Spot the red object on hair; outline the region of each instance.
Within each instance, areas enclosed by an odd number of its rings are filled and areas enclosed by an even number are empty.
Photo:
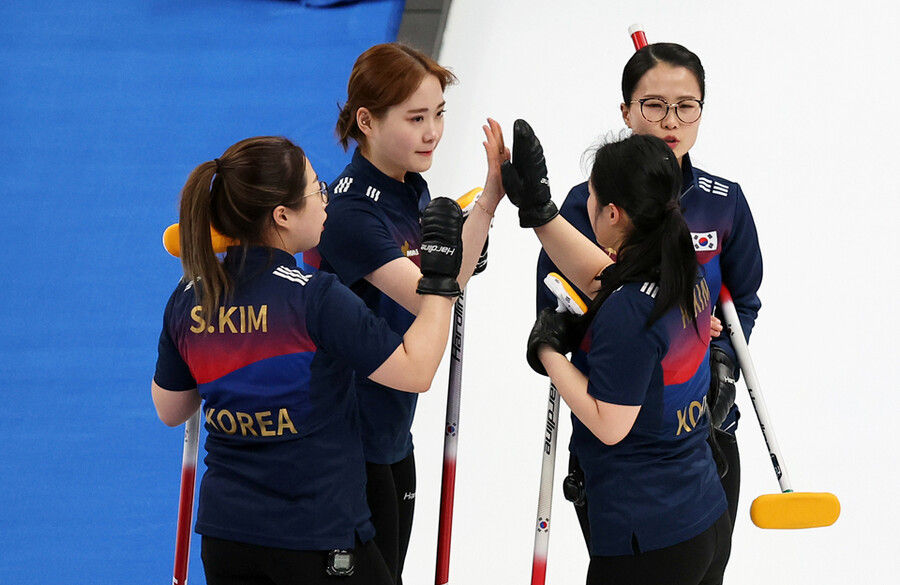
[[[649,44],[641,24],[633,24],[629,29],[629,33],[633,41],[636,52]]]

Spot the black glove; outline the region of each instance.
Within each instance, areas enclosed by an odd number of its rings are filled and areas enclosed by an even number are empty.
[[[725,351],[713,346],[710,351],[710,358],[711,378],[707,401],[710,420],[710,425],[714,428],[719,428],[726,418],[736,399],[735,374],[735,365]]]
[[[565,312],[561,313],[552,308],[548,307],[539,313],[529,337],[527,347],[526,357],[529,364],[534,371],[542,375],[548,375],[538,356],[538,351],[543,343],[549,346],[555,351],[564,355],[572,352],[578,348],[586,332],[588,321],[588,317]]]
[[[501,166],[502,181],[510,201],[519,209],[518,213],[521,227],[532,228],[546,224],[558,214],[558,210],[551,198],[545,158],[542,147],[529,124],[520,118],[514,123],[512,162],[506,160]]]
[[[722,445],[725,441],[733,444],[736,440],[734,436],[723,430],[710,426],[710,431],[707,440],[712,452],[714,461],[716,465],[718,476],[723,479],[727,474],[729,470],[729,465],[728,458]]]
[[[462,237],[463,215],[459,205],[452,199],[441,197],[433,200],[426,206],[421,220],[422,230],[422,242],[420,250],[420,264],[422,276],[415,291],[419,294],[433,294],[445,296],[457,296],[461,293],[457,281],[462,259]]]

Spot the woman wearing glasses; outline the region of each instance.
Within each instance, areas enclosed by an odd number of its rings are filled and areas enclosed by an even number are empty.
[[[221,157],[199,165],[190,175],[180,197],[181,248],[184,273],[165,310],[151,394],[160,419],[171,427],[185,422],[202,405],[207,430],[205,472],[201,485],[196,530],[202,537],[202,555],[207,584],[324,584],[333,582],[331,575],[346,575],[342,582],[387,585],[393,580],[373,540],[374,531],[366,503],[366,474],[353,374],[411,394],[428,389],[445,349],[461,254],[462,213],[456,203],[444,198],[425,208],[422,230],[421,275],[415,291],[420,294],[418,316],[402,337],[392,331],[330,273],[309,274],[298,268],[294,255],[317,245],[323,229],[329,193],[300,148],[282,137],[255,137],[234,144]],[[213,253],[209,225],[241,245],[229,247],[222,262]]]
[[[347,97],[335,129],[345,150],[354,141],[357,145],[351,162],[331,184],[334,197],[319,248],[320,268],[334,273],[397,332],[404,333],[421,309],[421,298],[414,293],[420,274],[421,242],[418,226],[421,211],[431,198],[427,183],[420,174],[429,169],[443,133],[445,102],[443,92],[456,77],[422,52],[394,42],[368,48],[357,60],[349,77]],[[411,429],[418,396],[388,388],[376,380],[357,378],[368,478],[367,495],[376,531],[375,540],[399,584],[411,533],[416,494],[416,476]],[[498,165],[506,154],[499,125],[492,121],[484,127],[489,173],[482,195],[468,216],[463,230],[464,254],[458,283],[462,289],[473,273],[495,210],[503,194]]]
[[[682,195],[680,201],[698,259],[704,270],[714,306],[722,284],[727,285],[732,294],[745,333],[749,335],[760,307],[757,293],[762,279],[762,260],[755,225],[741,186],[692,166],[689,152],[697,138],[705,95],[705,73],[698,56],[682,46],[670,42],[647,45],[632,56],[623,70],[621,113],[626,124],[634,133],[655,136],[663,140],[673,151],[682,171]],[[707,402],[712,425],[711,443],[716,456],[733,526],[736,515],[740,483],[740,462],[735,435],[739,413],[734,403],[735,353],[726,335],[713,339],[710,351],[711,383]],[[559,212],[584,234],[592,234],[587,209],[588,185],[584,182],[570,191]],[[576,509],[586,540],[590,544],[589,503],[585,501],[582,491],[583,477],[577,458],[572,454],[566,488],[572,499],[577,500]],[[538,261],[538,310],[557,304],[542,284],[544,276],[556,268],[543,250]],[[606,250],[615,257],[615,250]]]

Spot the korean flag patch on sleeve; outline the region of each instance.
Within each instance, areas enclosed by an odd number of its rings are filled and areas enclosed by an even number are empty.
[[[707,232],[692,232],[691,235],[693,244],[695,251],[713,251],[717,250],[718,246],[717,232],[714,230]]]

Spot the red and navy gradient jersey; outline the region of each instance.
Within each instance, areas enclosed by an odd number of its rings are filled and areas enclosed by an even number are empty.
[[[709,431],[706,401],[710,375],[708,366],[710,299],[706,280],[698,278],[694,294],[697,325],[677,307],[647,327],[658,287],[655,283],[627,283],[612,293],[598,310],[587,333],[588,344],[572,361],[588,378],[588,392],[593,398],[610,404],[642,406],[632,429],[622,441],[612,446],[604,445],[574,416],[571,446],[584,472],[591,528],[591,555],[612,556],[634,554],[633,540],[643,553],[677,544],[704,532],[728,507],[707,440]]]
[[[739,184],[710,174],[692,166],[687,153],[682,159],[683,187],[681,203],[685,219],[689,227],[699,262],[703,266],[714,306],[717,302],[723,279],[731,291],[743,330],[748,340],[761,305],[757,294],[762,278],[762,258],[755,224],[746,199]],[[586,182],[572,188],[560,209],[560,214],[589,239],[595,241],[587,210],[588,186]],[[543,283],[544,278],[549,272],[560,271],[542,249],[539,256],[537,271],[537,312],[548,306],[556,307],[556,299]],[[723,350],[737,363],[729,336],[724,334],[712,341],[713,345]],[[735,406],[722,427],[734,431],[737,424],[737,407]]]
[[[235,282],[234,293],[210,316],[202,312],[191,283],[180,282],[165,309],[155,380],[164,389],[177,391],[198,388],[205,420],[207,469],[201,483],[196,531],[202,535],[258,545],[298,550],[319,550],[353,547],[357,534],[364,543],[374,535],[365,494],[365,466],[352,373],[364,378],[380,366],[399,346],[402,340],[330,273],[309,274],[297,268],[295,257],[284,251],[261,247],[233,248],[229,249],[223,265]]]
[[[426,182],[418,173],[407,173],[404,182],[397,181],[378,170],[356,149],[351,162],[329,188],[332,198],[328,207],[328,217],[317,251],[321,258],[319,269],[334,273],[397,333],[403,335],[413,322],[415,316],[366,281],[364,277],[389,262],[405,256],[419,266],[421,239],[420,216],[430,197]],[[395,463],[407,457],[413,450],[411,430],[418,394],[398,391],[359,377],[356,381],[361,414],[366,461],[379,464]],[[306,252],[305,262],[314,263],[314,253]]]

